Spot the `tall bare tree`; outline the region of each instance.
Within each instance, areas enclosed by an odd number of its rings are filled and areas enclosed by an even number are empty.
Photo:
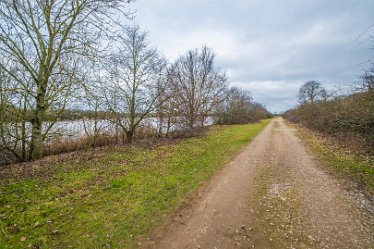
[[[29,159],[36,159],[41,157],[43,152],[43,142],[48,132],[63,111],[67,100],[71,93],[73,86],[80,80],[77,76],[77,68],[81,62],[81,58],[78,59],[77,55],[86,55],[90,48],[90,44],[101,37],[104,31],[108,31],[108,25],[115,23],[113,16],[118,16],[118,12],[124,15],[130,14],[125,9],[130,1],[110,0],[47,0],[43,1],[35,0],[0,0],[0,51],[7,57],[7,63],[0,63],[0,69],[10,76],[21,91],[30,95],[31,113],[30,121],[32,128],[29,155]],[[48,127],[44,127],[48,111],[52,121]],[[60,104],[55,105],[56,101]],[[51,108],[53,106],[59,108]]]
[[[328,97],[326,89],[324,88],[320,82],[314,81],[307,81],[300,87],[299,92],[298,98],[300,103],[313,103],[319,100],[326,100]]]
[[[212,50],[205,46],[200,49],[189,50],[185,55],[181,56],[172,66],[170,70],[172,79],[172,85],[175,96],[178,100],[180,114],[185,120],[188,127],[192,129],[197,125],[203,126],[207,118],[213,110],[223,99],[224,93],[227,86],[227,78],[224,72],[217,68],[214,63],[215,55]]]
[[[157,102],[158,98],[162,93],[162,89],[159,88],[159,83],[161,78],[164,73],[166,66],[165,60],[159,56],[158,49],[150,48],[147,42],[147,33],[142,31],[136,26],[129,27],[124,30],[124,34],[118,37],[118,49],[114,50],[110,58],[110,60],[106,68],[106,77],[103,83],[104,92],[108,108],[117,123],[122,129],[126,135],[126,142],[131,143],[137,128],[147,115],[151,113],[161,103]]]
[[[172,71],[168,70],[170,69],[169,67],[165,76],[159,84],[158,88],[160,93],[157,101],[158,103],[158,107],[156,110],[158,125],[158,135],[159,137],[163,136],[168,137],[172,129],[182,129],[186,127],[185,122],[186,121],[180,118],[181,115],[180,100],[177,93],[177,89],[173,83],[173,78]]]

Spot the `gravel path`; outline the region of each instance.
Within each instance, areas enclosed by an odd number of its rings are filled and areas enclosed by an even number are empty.
[[[374,248],[374,214],[365,209],[369,204],[357,194],[347,191],[340,181],[325,173],[313,157],[295,135],[295,131],[288,127],[280,117],[271,122],[258,137],[249,144],[231,162],[212,178],[210,182],[201,187],[195,198],[173,215],[165,225],[155,230],[149,239],[141,242],[141,248],[176,249],[186,248],[190,249],[273,248]]]

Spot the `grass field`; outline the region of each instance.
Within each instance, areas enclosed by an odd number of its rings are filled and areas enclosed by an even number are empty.
[[[127,248],[140,235],[146,236],[149,231],[180,205],[184,197],[213,175],[219,167],[223,165],[268,124],[271,120],[265,120],[261,124],[212,127],[207,136],[185,140],[181,142],[149,149],[135,147],[109,152],[90,160],[79,160],[52,165],[57,170],[49,177],[34,177],[30,179],[13,179],[0,182],[0,248]]]

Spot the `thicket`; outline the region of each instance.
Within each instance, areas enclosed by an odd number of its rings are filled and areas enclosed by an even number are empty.
[[[353,145],[358,149],[363,149],[369,153],[374,154],[374,91],[369,82],[365,81],[359,92],[355,92],[347,96],[328,97],[330,99],[318,98],[314,101],[304,101],[296,108],[288,111],[284,113],[284,117],[293,122],[300,123],[312,129],[334,137]]]
[[[244,124],[257,122],[262,119],[270,118],[272,115],[265,107],[258,102],[254,101],[249,91],[247,91],[234,87],[232,87],[226,91],[224,100],[220,104],[217,109],[215,116],[216,123],[221,124]]]

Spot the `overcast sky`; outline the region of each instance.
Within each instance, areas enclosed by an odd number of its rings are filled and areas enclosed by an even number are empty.
[[[286,110],[296,105],[298,88],[307,80],[319,80],[330,90],[337,86],[344,86],[358,80],[358,75],[368,68],[368,64],[363,63],[374,55],[369,37],[374,34],[374,27],[365,33],[359,40],[355,39],[374,22],[374,0],[237,0],[233,1],[213,0],[138,0],[131,7],[137,11],[135,22],[148,32],[151,45],[156,47],[171,61],[189,49],[206,45],[212,48],[216,54],[217,64],[228,73],[231,86],[237,86],[250,91],[255,99],[265,105],[270,111],[277,112]]]

